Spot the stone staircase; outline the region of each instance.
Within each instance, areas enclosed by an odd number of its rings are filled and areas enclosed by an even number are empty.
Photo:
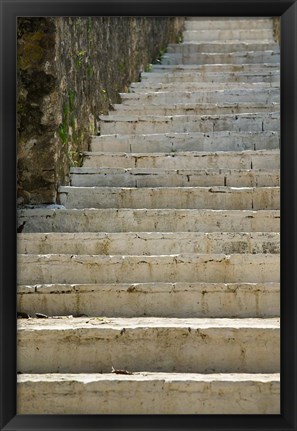
[[[24,231],[18,235],[18,311],[29,314],[31,318],[18,320],[18,413],[140,414],[276,414],[280,412],[280,338],[279,324],[280,280],[279,195],[280,139],[279,46],[273,39],[272,19],[188,18],[185,24],[184,43],[169,45],[161,64],[154,65],[152,71],[142,73],[141,82],[132,84],[129,93],[121,95],[123,100],[109,115],[101,117],[100,136],[93,137],[91,152],[86,152],[83,167],[71,169],[71,186],[60,188],[61,207],[19,209],[18,223]]]

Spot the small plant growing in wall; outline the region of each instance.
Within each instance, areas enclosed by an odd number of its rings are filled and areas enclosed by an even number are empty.
[[[82,166],[82,155],[79,149],[81,141],[83,137],[82,132],[79,134],[76,129],[75,118],[75,93],[72,89],[67,92],[67,97],[63,109],[62,123],[59,126],[58,130],[58,134],[62,143],[63,152],[67,159],[68,163],[68,167],[73,166]],[[70,148],[74,144],[75,149]]]
[[[161,63],[163,56],[166,51],[166,48],[161,48],[161,50],[160,48],[156,59],[156,63]]]
[[[151,72],[153,68],[153,65],[151,64],[147,64],[144,70],[146,72]]]
[[[76,55],[75,64],[76,68],[77,68],[81,67],[85,58],[87,51],[81,50],[82,51],[78,51]]]

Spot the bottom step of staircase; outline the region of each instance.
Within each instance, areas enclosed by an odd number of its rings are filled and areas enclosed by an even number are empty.
[[[18,376],[18,413],[41,414],[171,414],[280,414],[280,374],[189,374],[149,373],[145,372],[128,375],[114,373],[106,374],[24,374]]]

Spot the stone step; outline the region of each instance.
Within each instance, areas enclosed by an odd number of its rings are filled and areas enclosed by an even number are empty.
[[[134,232],[114,233],[26,233],[18,234],[17,250],[19,254],[42,254],[113,255],[130,254],[145,255],[187,253],[222,253],[226,254],[243,253],[255,254],[260,253],[280,253],[280,235],[276,232],[267,233],[259,232],[250,233],[240,232],[216,232],[212,233],[196,232],[170,232],[166,233],[150,232],[132,233]]]
[[[185,70],[167,71],[143,72],[141,74],[141,83],[144,85],[150,83],[178,83],[179,85],[183,83],[210,83],[214,82],[229,83],[241,82],[246,83],[276,82],[280,81],[280,69],[273,69],[254,71],[242,71],[242,68],[237,71],[232,71],[229,67],[230,71],[209,71],[197,70],[191,71]]]
[[[198,91],[167,91],[157,92],[135,93],[120,93],[123,104],[136,106],[137,103],[141,105],[154,103],[171,105],[178,103],[242,103],[265,103],[269,104],[276,103],[280,103],[280,92],[278,88],[267,88],[260,91],[257,89],[237,89],[213,90],[205,88]]]
[[[216,72],[220,73],[224,72],[231,73],[229,72],[237,73],[241,72],[264,73],[268,73],[278,71],[280,70],[280,63],[262,62],[260,63],[249,63],[239,64],[235,63],[221,64],[177,64],[173,65],[159,64],[153,64],[150,73],[152,75],[155,73],[165,72],[166,73],[179,73],[190,72],[203,73]]]
[[[138,103],[137,106],[118,104],[113,105],[113,111],[112,115],[159,115],[163,116],[182,115],[207,115],[230,114],[234,114],[272,112],[276,112],[280,110],[280,103],[274,103],[269,104],[263,103],[245,103],[239,103],[213,104],[209,103],[205,104],[199,103],[194,104],[188,103],[177,103],[170,105],[151,104],[147,105]]]
[[[180,283],[134,283],[98,284],[52,284],[18,285],[17,310],[35,316],[36,312],[42,313],[48,316],[77,316],[138,317],[144,316],[175,317],[182,318],[187,317],[198,318],[207,317],[232,318],[236,317],[241,318],[253,317],[264,318],[276,317],[280,315],[280,283],[196,283]]]
[[[166,50],[166,54],[175,53],[180,53],[184,55],[200,53],[208,54],[217,53],[223,54],[224,53],[233,53],[272,51],[279,52],[279,44],[272,40],[268,41],[263,40],[261,41],[244,41],[224,40],[217,41],[188,41],[178,44],[169,44]],[[270,34],[272,39],[272,31]]]
[[[189,54],[167,53],[162,57],[162,64],[174,65],[185,64],[242,64],[246,63],[250,64],[267,63],[280,63],[280,55],[279,51],[275,50],[267,50],[265,51],[248,51],[227,53],[215,52],[207,53],[209,52],[204,52]]]
[[[220,254],[188,254],[154,255],[149,256],[139,255],[80,255],[58,254],[34,255],[18,254],[18,284],[51,284],[55,283],[64,284],[80,283],[84,284],[105,283],[172,282],[248,283],[280,282],[280,258],[278,254],[234,254],[230,255]]]
[[[147,115],[139,116],[124,114],[100,115],[100,133],[103,135],[114,133],[119,134],[133,134],[176,133],[199,132],[205,133],[209,132],[228,131],[250,131],[254,132],[267,131],[280,131],[280,116],[279,112],[263,112],[259,113],[226,114],[210,115],[179,115],[169,116]]]
[[[121,232],[129,231],[134,232],[259,232],[279,232],[280,226],[280,212],[276,210],[261,210],[257,211],[245,210],[225,210],[167,209],[91,209],[75,210],[40,208],[20,209],[18,213],[18,229],[24,232]]]
[[[269,150],[249,151],[233,151],[205,152],[193,151],[189,152],[147,153],[115,153],[85,152],[84,167],[107,167],[138,168],[151,168],[172,169],[202,169],[280,169],[280,154],[278,150]]]
[[[203,82],[194,81],[192,82],[185,82],[179,83],[178,87],[179,91],[195,91],[209,89],[213,90],[217,90],[244,89],[248,89],[253,90],[258,89],[258,91],[269,88],[279,88],[280,84],[280,81],[266,82],[247,82],[249,83],[241,82],[215,82],[217,81]],[[168,91],[175,91],[177,86],[177,82],[165,83],[157,83],[146,80],[145,82],[139,82],[135,83],[130,86],[129,92],[138,93],[143,93],[161,91],[159,92]]]
[[[207,31],[220,29],[225,30],[237,30],[238,32],[242,30],[261,30],[268,29],[272,31],[273,26],[273,22],[271,18],[257,18],[255,17],[251,18],[243,17],[245,18],[237,17],[209,17],[209,20],[205,17],[187,17],[185,24],[185,30],[207,30]]]
[[[279,373],[267,374],[233,374],[150,373],[146,372],[129,375],[111,374],[24,374],[18,376],[18,414],[150,414],[280,414],[280,377]]]
[[[106,373],[111,372],[112,367],[133,372],[145,371],[162,372],[206,373],[279,373],[280,359],[279,318],[263,319],[212,319],[185,318],[187,319],[146,317],[134,318],[96,318],[32,319],[23,319],[18,321],[18,371],[25,373]]]
[[[161,187],[223,186],[244,187],[255,187],[280,186],[280,172],[277,170],[229,170],[225,169],[219,170],[174,170],[135,168],[126,169],[122,168],[86,168],[71,168],[70,175],[70,180],[71,186],[94,187]]]
[[[146,208],[151,209],[155,208],[198,209],[230,209],[275,210],[280,209],[280,187],[230,187],[224,186],[202,187],[148,187],[144,188],[122,187],[87,187],[61,186],[59,189],[59,198],[62,205],[69,209],[74,208],[80,209],[87,208]]]
[[[186,42],[194,41],[201,42],[217,42],[221,41],[230,42],[242,42],[259,42],[265,41],[270,42],[274,42],[272,28],[270,24],[268,28],[250,29],[251,28],[245,29],[230,29],[229,27],[225,29],[199,29],[194,30],[189,28],[193,27],[193,23],[186,23],[185,27],[190,29],[183,31],[183,41]]]
[[[110,135],[94,136],[91,142],[91,148],[92,152],[108,152],[145,153],[149,151],[153,153],[160,152],[199,151],[232,151],[255,150],[269,150],[279,149],[280,143],[280,134],[277,132],[240,132],[220,131],[222,132],[200,133],[202,132],[156,134],[120,135],[114,134]],[[159,105],[152,105],[152,108],[156,107]],[[132,110],[135,107],[131,106]]]

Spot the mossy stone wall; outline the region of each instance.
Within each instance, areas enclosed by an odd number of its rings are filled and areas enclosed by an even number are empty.
[[[58,186],[69,184],[69,166],[80,166],[82,152],[89,149],[90,136],[98,131],[98,115],[107,113],[112,104],[119,102],[119,92],[127,91],[130,83],[138,81],[140,71],[158,58],[159,53],[165,49],[168,43],[176,42],[181,35],[184,19],[180,17],[61,17],[33,18],[18,18],[18,90],[17,111],[18,169],[18,201],[19,205],[57,203],[57,194]]]

